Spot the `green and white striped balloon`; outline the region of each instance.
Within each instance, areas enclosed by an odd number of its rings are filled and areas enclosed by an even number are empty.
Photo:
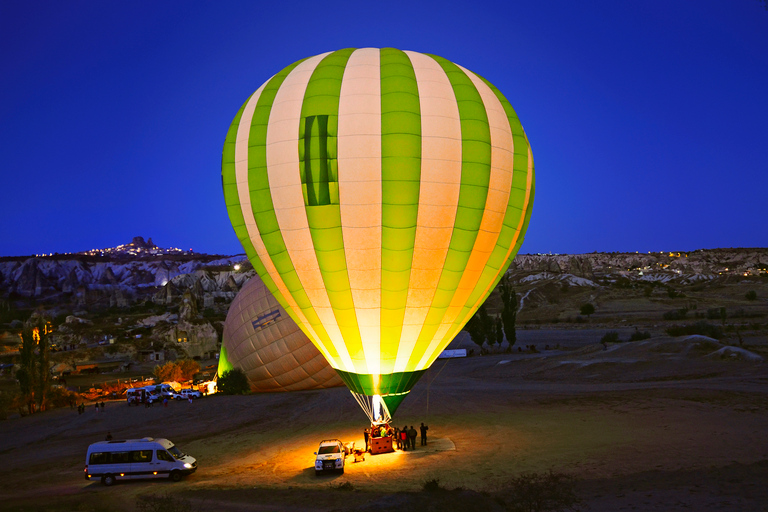
[[[257,89],[237,113],[225,140],[222,163],[223,189],[231,222],[251,262],[266,285],[355,394],[382,397],[390,413],[489,295],[522,245],[534,198],[534,167],[529,143],[515,112],[502,94],[485,79],[441,57],[389,48],[346,49],[314,56],[288,66]]]

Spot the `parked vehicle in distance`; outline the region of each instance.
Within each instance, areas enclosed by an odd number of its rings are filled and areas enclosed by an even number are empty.
[[[190,397],[194,399],[201,398],[203,395],[198,391],[194,389],[183,389],[179,392],[174,394],[174,399],[179,400],[186,400],[190,398]]]
[[[151,404],[160,400],[160,396],[154,393],[154,387],[146,387],[144,388],[131,388],[126,391],[126,396],[128,405],[138,405],[143,403],[147,403]]]
[[[119,480],[145,478],[169,478],[176,483],[183,477],[196,471],[197,467],[196,459],[180,451],[171,441],[161,438],[154,439],[147,437],[142,439],[105,441],[94,443],[89,446],[86,456],[86,463],[84,471],[86,480],[100,478],[103,485],[110,486]]]
[[[337,471],[343,474],[346,454],[345,448],[342,442],[338,439],[322,440],[318,450],[315,454],[316,455],[315,466],[315,474],[318,476],[325,471]]]
[[[163,382],[163,383],[153,386],[154,392],[159,395],[161,399],[173,399],[176,393],[180,392],[181,388],[180,384],[176,382]]]
[[[198,382],[197,385],[197,389],[204,395],[215,394],[217,391],[217,385],[216,381],[212,381],[208,381]]]

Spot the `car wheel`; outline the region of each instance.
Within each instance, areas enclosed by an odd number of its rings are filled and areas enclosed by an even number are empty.
[[[322,471],[320,470],[315,470],[315,475],[319,477],[322,473]]]
[[[179,482],[182,478],[182,474],[178,471],[172,471],[169,476],[170,480],[174,482]]]
[[[115,477],[112,475],[106,475],[102,477],[101,481],[103,485],[108,486],[112,486],[116,481]]]
[[[342,467],[339,471],[339,473],[343,475],[344,473],[344,467]]]

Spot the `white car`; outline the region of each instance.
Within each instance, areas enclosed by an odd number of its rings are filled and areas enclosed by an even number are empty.
[[[177,400],[186,400],[190,398],[190,397],[194,399],[201,398],[202,394],[198,390],[192,389],[181,389],[178,393],[174,393],[173,398]]]
[[[343,474],[345,462],[346,452],[343,443],[337,439],[322,440],[318,450],[315,454],[316,455],[315,466],[315,472],[318,476],[325,471],[337,471]]]

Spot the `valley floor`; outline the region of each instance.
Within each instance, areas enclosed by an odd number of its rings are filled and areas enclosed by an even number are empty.
[[[578,495],[592,511],[647,510],[765,510],[768,495],[768,379],[765,363],[740,356],[711,356],[717,347],[699,338],[682,339],[656,338],[642,342],[616,344],[605,350],[597,344],[531,355],[515,353],[436,361],[395,415],[397,425],[429,424],[430,443],[413,451],[371,456],[356,464],[350,456],[344,475],[316,477],[313,470],[314,452],[320,439],[337,438],[362,444],[365,417],[345,387],[318,391],[237,396],[217,396],[149,408],[128,407],[124,402],[108,402],[103,415],[88,407],[82,416],[74,410],[58,410],[0,422],[0,493],[4,498],[0,510],[104,510],[133,511],[140,496],[155,495],[189,499],[195,510],[415,510],[431,508],[445,510],[501,510],[500,499],[512,478],[524,472],[558,471],[576,477]],[[108,488],[82,478],[86,446],[103,438],[109,430],[115,438],[167,437],[198,460],[199,471],[177,484],[166,481],[131,481]],[[429,480],[438,480],[441,487],[463,491],[427,493],[421,489]],[[354,490],[346,493],[341,485],[348,482]],[[558,344],[556,331],[549,343]]]

